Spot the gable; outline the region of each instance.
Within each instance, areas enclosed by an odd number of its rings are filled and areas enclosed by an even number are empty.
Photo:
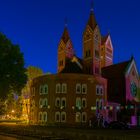
[[[136,64],[134,60],[134,58],[128,66],[125,73],[125,76],[132,75],[130,74],[135,75],[136,75],[137,79],[139,78],[138,70],[137,69]]]
[[[113,47],[110,35],[109,35],[107,39],[105,44],[111,49],[113,50]]]

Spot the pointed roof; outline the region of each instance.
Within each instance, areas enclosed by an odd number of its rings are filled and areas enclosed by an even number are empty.
[[[62,37],[62,40],[65,42],[63,43],[67,43],[70,38],[69,33],[67,27],[65,27],[64,30]]]
[[[102,68],[102,76],[105,78],[110,78],[118,77],[122,76],[120,77],[124,76],[125,73],[127,68],[130,64],[132,60],[130,60],[116,64],[112,65]]]
[[[91,8],[90,16],[88,22],[89,27],[90,26],[92,30],[94,30],[97,24],[94,14],[92,9]]]
[[[102,36],[101,39],[101,45],[104,45],[108,38],[109,34],[105,35],[107,36]]]

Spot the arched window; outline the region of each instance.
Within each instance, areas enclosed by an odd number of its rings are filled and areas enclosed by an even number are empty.
[[[103,95],[104,94],[104,90],[103,86],[100,86],[100,95]]]
[[[62,93],[67,93],[67,85],[68,84],[64,83],[62,85]]]
[[[40,95],[43,94],[43,86],[41,84],[39,90]]]
[[[34,108],[35,106],[35,101],[33,99],[31,103],[31,108]]]
[[[64,96],[61,100],[61,107],[64,107],[65,109],[66,105],[66,98]]]
[[[76,93],[79,94],[81,93],[81,84],[77,83],[79,84],[76,84]]]
[[[61,112],[61,122],[66,122],[66,112]]]
[[[100,102],[99,107],[101,111],[103,108],[103,101],[104,100],[100,99]]]
[[[60,122],[60,112],[56,112],[55,115],[55,122]]]
[[[82,98],[82,107],[85,108],[87,107],[87,103],[86,98]]]
[[[76,100],[76,106],[80,111],[81,107],[81,98],[77,97]]]
[[[39,103],[39,107],[42,108],[43,104],[43,100],[44,99],[40,98]]]
[[[55,101],[55,105],[56,107],[60,107],[60,98],[58,96]]]
[[[48,102],[47,98],[44,98],[43,103],[43,107],[47,107],[48,106]]]
[[[44,85],[44,94],[48,94],[48,85],[46,85],[48,84]]]
[[[96,85],[96,95],[99,95],[100,93],[100,86],[98,85]]]
[[[43,121],[46,122],[47,122],[47,112],[43,112]]]
[[[56,83],[56,93],[60,93],[61,91],[61,86],[59,82],[57,85]]]
[[[42,121],[42,112],[39,112],[39,121]]]
[[[87,92],[87,85],[86,84],[82,84],[82,94],[86,94]]]
[[[87,113],[86,112],[82,112],[82,121],[83,123],[87,122]]]
[[[80,121],[81,123],[81,113],[80,112],[76,112],[76,120],[75,121],[79,123]]]

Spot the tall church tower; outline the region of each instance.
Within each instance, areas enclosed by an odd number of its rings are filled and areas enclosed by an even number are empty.
[[[83,59],[84,69],[84,73],[96,75],[100,75],[101,71],[100,60],[100,55],[101,39],[101,34],[98,26],[93,12],[93,8],[92,7],[90,14],[89,19],[84,32],[83,35]]]
[[[66,59],[70,59],[73,58],[74,55],[74,51],[71,39],[70,38],[68,30],[66,24],[64,30],[64,31],[60,40],[58,47],[58,60],[57,65],[58,73],[62,71],[64,68],[66,63]]]

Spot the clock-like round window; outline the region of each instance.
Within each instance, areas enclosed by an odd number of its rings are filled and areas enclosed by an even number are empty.
[[[130,88],[131,90],[131,95],[134,97],[136,97],[137,93],[137,87],[135,83],[136,82],[131,82]]]

